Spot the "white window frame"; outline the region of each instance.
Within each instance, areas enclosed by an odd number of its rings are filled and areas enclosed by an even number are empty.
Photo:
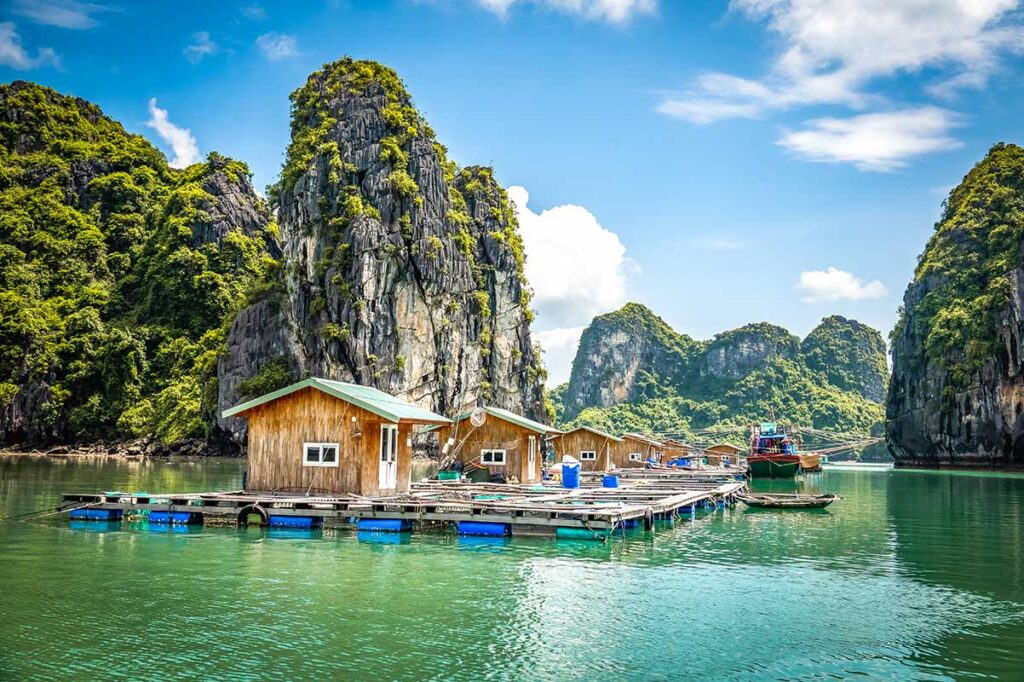
[[[301,455],[302,463],[304,467],[338,467],[340,458],[340,448],[338,442],[304,442]],[[335,453],[335,457],[333,462],[323,462],[323,453],[325,448],[333,448]],[[307,453],[310,448],[318,448],[318,461],[312,462],[307,459]]]
[[[589,451],[581,450],[579,453],[581,461],[596,461],[597,457],[596,451]]]
[[[381,425],[381,437],[379,445],[378,458],[378,462],[397,462],[397,456],[398,424],[385,423]],[[387,455],[388,459],[385,459],[385,442],[388,449]]]
[[[537,443],[537,437],[532,435],[528,437],[528,465],[532,471],[536,461]]]
[[[480,463],[484,466],[506,466],[507,460],[507,454],[505,449],[491,449],[481,449],[480,456]],[[492,461],[488,462],[484,460],[485,453],[491,453]],[[493,461],[494,455],[499,454],[500,452],[501,461]]]
[[[643,457],[642,453],[636,452],[630,452],[629,455],[629,461],[634,462],[643,462]]]

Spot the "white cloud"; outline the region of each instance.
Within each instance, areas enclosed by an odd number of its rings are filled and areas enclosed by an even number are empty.
[[[533,4],[544,8],[590,20],[620,25],[630,22],[637,15],[651,15],[657,11],[658,0],[477,0],[479,5],[503,18],[507,17],[514,5]]]
[[[948,95],[961,87],[983,87],[1004,53],[1022,51],[1024,32],[1017,9],[1020,0],[731,0],[730,11],[767,24],[768,30],[777,37],[782,48],[759,81],[722,73],[710,73],[699,78],[684,92],[666,94],[657,111],[701,124],[728,117],[754,117],[765,110],[824,103],[861,107],[882,97],[867,90],[873,80],[929,70],[940,75],[927,89],[933,95]]]
[[[533,334],[543,352],[544,363],[549,375],[546,383],[550,387],[554,387],[569,380],[571,372],[571,368],[585,325],[576,327],[558,328],[538,331]]]
[[[540,326],[550,328],[587,324],[594,315],[613,309],[625,301],[625,281],[629,265],[625,256],[625,248],[615,233],[601,226],[594,215],[584,207],[569,204],[535,212],[528,207],[529,195],[525,187],[509,187],[508,193],[516,208],[527,257],[526,275],[535,293],[533,305],[537,312]]]
[[[266,15],[264,9],[257,5],[253,5],[249,6],[245,6],[238,8],[242,15],[251,20],[257,21],[265,19]]]
[[[280,34],[273,32],[269,32],[261,35],[257,39],[256,44],[265,57],[272,61],[294,56],[298,54],[296,38],[292,35]]]
[[[953,112],[935,107],[922,107],[892,112],[867,114],[844,118],[822,118],[808,121],[801,130],[785,131],[778,143],[803,158],[811,161],[833,163],[852,163],[862,171],[889,171],[905,166],[908,158],[927,153],[957,148],[962,144],[950,135],[950,130],[960,124],[960,117]]]
[[[553,381],[558,377],[567,376],[579,334],[594,316],[617,308],[625,302],[627,277],[636,267],[626,256],[626,249],[615,233],[603,227],[592,213],[582,206],[567,204],[544,210],[538,213],[528,208],[529,195],[525,187],[513,186],[508,189],[509,198],[515,206],[526,253],[526,277],[534,291],[532,306],[538,314],[534,326],[548,357],[547,366]]]
[[[216,42],[212,41],[208,32],[202,31],[193,34],[191,43],[183,50],[184,54],[189,61],[194,64],[200,62],[204,57],[214,55],[218,53],[220,48]]]
[[[180,128],[169,121],[168,111],[158,108],[156,98],[151,98],[148,104],[150,117],[146,125],[155,130],[159,137],[173,150],[174,157],[168,164],[175,168],[183,168],[200,161],[201,157],[196,140],[188,129]]]
[[[34,57],[29,54],[23,46],[15,24],[8,22],[0,22],[0,65],[9,66],[18,70],[28,70],[48,65],[60,68],[60,60],[57,54],[50,48],[39,48]]]
[[[850,273],[831,266],[824,271],[807,271],[801,272],[796,288],[807,294],[800,299],[806,303],[812,303],[845,300],[855,301],[881,298],[887,294],[887,288],[879,281],[866,282]]]
[[[81,2],[74,0],[14,0],[12,7],[13,13],[26,18],[36,23],[70,29],[82,30],[96,27],[98,23],[92,15],[109,9],[101,5]]]

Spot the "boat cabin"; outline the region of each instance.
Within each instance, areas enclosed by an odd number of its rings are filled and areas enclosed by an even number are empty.
[[[613,454],[619,444],[623,442],[621,438],[612,435],[587,426],[581,426],[556,436],[554,440],[555,460],[559,462],[564,455],[569,455],[580,461],[582,471],[602,471],[610,469],[615,460]]]
[[[449,459],[459,462],[466,474],[472,478],[474,471],[487,480],[514,480],[525,483],[542,481],[542,463],[547,437],[559,434],[558,430],[504,409],[495,407],[479,408],[478,414],[483,421],[478,427],[470,420],[474,411],[468,411],[455,417],[451,424],[438,428],[442,452],[442,461]]]
[[[409,490],[412,457],[411,436],[414,427],[421,425],[443,425],[451,422],[444,417],[371,387],[317,378],[310,378],[225,410],[223,417],[243,417],[248,421],[247,442],[248,470],[246,489],[251,491],[322,492],[350,493],[366,496],[388,495]]]

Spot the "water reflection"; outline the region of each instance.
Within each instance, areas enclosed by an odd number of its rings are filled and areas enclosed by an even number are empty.
[[[0,633],[0,662],[14,679],[92,677],[125,664],[158,677],[240,678],[360,677],[370,669],[380,679],[673,679],[702,676],[720,679],[875,676],[885,678],[956,678],[970,674],[1002,674],[1024,669],[1019,634],[1024,626],[1021,543],[1024,480],[863,471],[827,473],[795,482],[767,482],[765,488],[833,491],[844,498],[822,513],[726,510],[616,536],[608,543],[535,537],[473,538],[446,532],[365,534],[346,529],[310,530],[102,524],[87,522],[72,526],[58,516],[31,523],[0,523],[0,613],[17,614]],[[242,462],[179,463],[10,461],[0,457],[0,503],[5,515],[54,505],[63,491],[231,489],[240,483]],[[145,627],[119,627],[116,637],[96,638],[93,633],[110,630],[110,614]],[[175,633],[152,648],[152,632]],[[260,623],[241,633],[238,623]]]

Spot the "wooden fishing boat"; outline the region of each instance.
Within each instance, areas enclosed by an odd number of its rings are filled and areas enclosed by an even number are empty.
[[[826,507],[840,497],[832,493],[817,495],[795,494],[776,494],[750,493],[737,498],[749,507],[777,509],[820,509]]]
[[[810,452],[806,453],[800,453],[801,462],[800,465],[802,471],[821,471],[822,465],[822,456],[815,452]]]
[[[753,426],[751,432],[750,451],[747,457],[747,462],[752,478],[792,478],[800,471],[802,458],[797,452],[795,444],[787,435],[784,427],[772,421]]]

